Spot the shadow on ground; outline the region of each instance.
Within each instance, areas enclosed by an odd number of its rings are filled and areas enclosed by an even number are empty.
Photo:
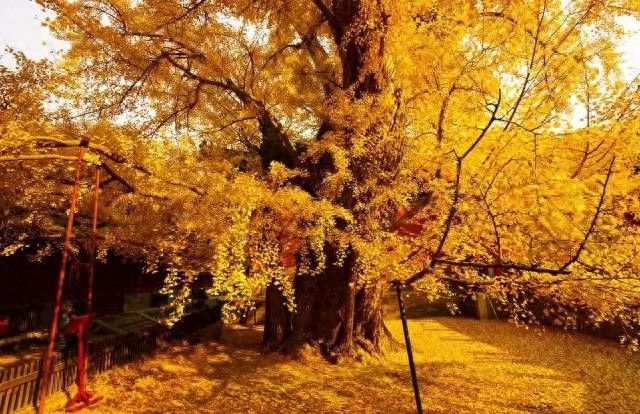
[[[223,340],[191,345],[185,343],[173,344],[152,358],[104,373],[90,383],[92,388],[105,396],[105,400],[90,411],[107,413],[415,413],[415,408],[405,353],[389,351],[383,359],[331,365],[312,352],[305,352],[301,358],[293,359],[273,354],[263,356],[260,351],[261,330],[238,327],[225,328]],[[563,335],[553,331],[541,335],[498,321],[483,322],[457,318],[429,318],[409,320],[425,413],[518,413],[637,412],[640,360],[594,338],[574,337],[566,343]],[[61,409],[66,401],[61,393],[50,400],[51,413]],[[402,338],[400,320],[390,319],[387,324],[397,339]]]
[[[361,363],[350,361],[334,366],[310,351],[296,360],[275,354],[263,355],[260,351],[262,330],[232,327],[224,329],[223,340],[193,345],[175,343],[153,358],[106,372],[90,383],[90,388],[105,396],[105,400],[89,411],[104,413],[356,413],[411,413],[415,411],[409,376],[403,361],[393,362],[373,360]],[[65,402],[63,395],[55,395],[48,404],[53,413],[61,409]],[[439,368],[438,364],[425,364],[424,368],[434,375]]]

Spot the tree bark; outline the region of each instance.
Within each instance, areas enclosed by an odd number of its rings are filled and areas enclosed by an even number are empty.
[[[355,252],[349,251],[341,265],[336,264],[336,249],[329,245],[327,249],[327,261],[325,270],[318,276],[296,276],[294,283],[296,313],[290,313],[280,307],[283,299],[279,291],[272,285],[267,290],[267,296],[264,337],[265,351],[293,351],[303,344],[307,343],[318,347],[327,358],[334,361],[344,355],[355,355],[360,348],[372,353],[380,352],[380,337],[384,330],[381,303],[381,289],[372,286],[366,287],[356,287],[355,260]]]
[[[379,353],[381,350],[381,340],[388,332],[383,322],[382,301],[383,287],[379,284],[366,286],[359,289],[355,298],[355,318],[354,333],[356,344],[371,353]]]
[[[285,303],[286,299],[276,285],[272,284],[266,288],[265,315],[263,342],[263,348],[267,351],[280,351],[288,342],[292,332],[291,325],[291,315]]]
[[[380,339],[385,331],[382,315],[382,285],[357,286],[356,263],[356,252],[350,249],[342,264],[336,264],[336,246],[328,245],[326,249],[326,264],[322,274],[315,276],[296,276],[294,283],[296,310],[292,315],[280,308],[283,299],[272,290],[267,292],[267,298],[264,340],[266,350],[279,350],[292,349],[304,343],[316,344],[331,359],[344,355],[352,355],[360,348],[372,353],[380,352]],[[330,8],[323,0],[313,1],[330,25],[339,50],[342,67],[342,89],[353,91],[353,99],[357,101],[367,95],[381,95],[389,88],[389,79],[384,70],[384,45],[388,16],[381,3],[358,0],[335,0]],[[273,153],[281,154],[292,153],[280,144],[285,141],[273,138],[281,131],[266,124],[260,124],[264,135],[262,159],[265,169],[274,160],[279,160],[289,166],[296,164],[292,161],[277,158]],[[326,172],[333,168],[332,161],[328,161],[308,167],[310,175],[300,186],[314,195],[315,189],[321,182]],[[357,202],[345,187],[345,194],[334,201],[350,210]],[[335,126],[324,123],[318,134],[318,139]],[[366,175],[353,170],[356,180],[366,180]],[[373,26],[362,21],[364,16],[376,20]]]

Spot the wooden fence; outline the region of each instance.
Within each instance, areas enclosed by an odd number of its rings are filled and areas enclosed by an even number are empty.
[[[0,314],[9,317],[8,335],[14,335],[35,330],[39,326],[40,313],[40,309],[36,307],[25,307],[23,308],[18,308],[5,311],[0,311]]]
[[[31,331],[35,330],[38,326],[40,317],[40,309],[36,308],[29,308],[12,318],[10,325],[10,331],[17,333],[22,333]]]
[[[155,326],[114,337],[110,337],[91,343],[89,347],[90,353],[88,369],[88,375],[93,376],[108,369],[134,361],[153,352],[159,346],[159,339],[167,334],[168,330],[162,326]],[[42,358],[17,364],[7,367],[0,367],[0,414],[8,414],[28,405],[34,405],[37,398],[42,362]],[[62,354],[56,354],[53,361],[52,376],[49,385],[48,394],[63,390],[75,383],[77,370],[75,351]]]

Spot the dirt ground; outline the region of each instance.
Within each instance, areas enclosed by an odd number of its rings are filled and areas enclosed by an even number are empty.
[[[259,353],[261,330],[236,327],[225,328],[222,341],[213,341],[196,345],[174,344],[152,358],[104,373],[90,382],[90,387],[105,397],[104,401],[86,412],[104,413],[416,413],[405,351],[388,351],[383,359],[368,359],[363,362],[348,361],[336,366],[326,362],[310,350],[297,359]],[[610,341],[584,336],[568,336],[556,331],[538,332],[498,321],[480,321],[460,318],[439,317],[409,320],[424,410],[429,413],[640,413],[640,356],[621,349]],[[48,412],[59,412],[67,399],[62,392],[48,399]],[[402,339],[400,320],[392,319],[387,322],[396,338]]]

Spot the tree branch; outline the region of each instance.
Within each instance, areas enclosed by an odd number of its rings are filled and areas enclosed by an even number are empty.
[[[121,176],[115,169],[108,165],[105,161],[101,166],[110,176],[114,180],[122,185],[126,188],[128,192],[137,194],[146,197],[158,199],[163,200],[167,200],[169,197],[155,194],[147,193],[140,191],[132,184]],[[101,183],[101,187],[105,186]]]
[[[79,158],[76,156],[68,156],[56,154],[37,154],[35,155],[30,155],[8,156],[4,156],[0,157],[0,162],[8,161],[12,161],[16,162],[18,161],[41,160],[55,160],[74,161]]]
[[[148,176],[154,177],[168,184],[186,189],[200,196],[204,195],[204,192],[196,187],[162,177],[159,177],[142,165],[131,162],[124,157],[111,151],[107,147],[90,142],[86,142],[86,147],[117,163],[126,165]],[[74,140],[67,140],[55,137],[41,136],[33,136],[23,141],[18,145],[13,148],[18,148],[32,142],[49,143],[58,148],[69,147],[77,147],[82,145],[87,141],[86,138]],[[24,159],[71,159],[75,160],[77,157],[65,158],[68,156],[40,155],[26,155],[21,157]],[[7,161],[13,160],[12,157],[0,157],[0,162],[3,158],[7,158]]]
[[[474,268],[479,269],[493,269],[500,268],[498,269],[525,271],[536,273],[541,273],[554,275],[563,274],[570,274],[570,272],[562,268],[558,269],[540,267],[532,265],[517,264],[505,262],[506,263],[493,263],[489,264],[476,262],[464,261],[459,261],[443,259],[435,259],[435,264]]]
[[[279,123],[275,120],[262,102],[252,96],[243,89],[237,86],[230,79],[224,82],[216,80],[205,78],[193,72],[190,68],[179,63],[169,54],[165,53],[165,57],[170,64],[179,69],[189,78],[199,81],[201,84],[210,85],[232,92],[247,107],[255,112],[255,116],[258,121],[263,140],[259,153],[262,160],[263,167],[267,168],[272,161],[278,161],[290,168],[297,166],[297,158],[294,147]]]
[[[452,203],[447,217],[445,223],[445,227],[437,248],[433,256],[430,266],[431,267],[435,266],[435,261],[441,253],[451,228],[456,211],[456,207],[459,199],[460,189],[460,181],[463,161],[474,149],[478,145],[497,118],[497,114],[501,101],[501,91],[499,90],[497,103],[496,102],[490,118],[486,125],[474,141],[461,156],[456,155],[456,174],[454,186],[454,193]]]
[[[609,164],[607,174],[605,180],[603,184],[602,190],[598,204],[593,218],[587,231],[576,252],[559,270],[566,270],[567,268],[578,260],[580,255],[584,249],[587,242],[595,227],[597,221],[601,212],[605,197],[608,184],[613,171],[613,167],[615,162],[616,157],[614,156]]]
[[[175,23],[179,21],[201,6],[203,4],[207,1],[205,0],[197,0],[193,5],[186,7],[185,6],[185,11],[181,14],[167,21],[156,27],[155,31],[157,31],[167,26]]]
[[[312,0],[312,1],[320,12],[321,14],[328,22],[332,31],[336,44],[339,45],[341,42],[344,32],[344,27],[332,12],[327,5],[324,4],[323,0]]]
[[[439,259],[435,254],[429,266],[416,273],[402,283],[409,285],[421,279],[428,274],[431,268],[437,264],[462,267],[467,267],[479,269],[493,269],[497,268],[548,274],[553,275],[567,275],[571,273],[568,269],[569,266],[578,261],[581,254],[585,247],[589,237],[592,234],[602,209],[609,181],[612,174],[615,161],[615,157],[613,157],[609,165],[596,211],[588,229],[575,254],[563,265],[558,268],[550,268],[505,262],[488,264],[468,261],[459,261],[443,259]]]

